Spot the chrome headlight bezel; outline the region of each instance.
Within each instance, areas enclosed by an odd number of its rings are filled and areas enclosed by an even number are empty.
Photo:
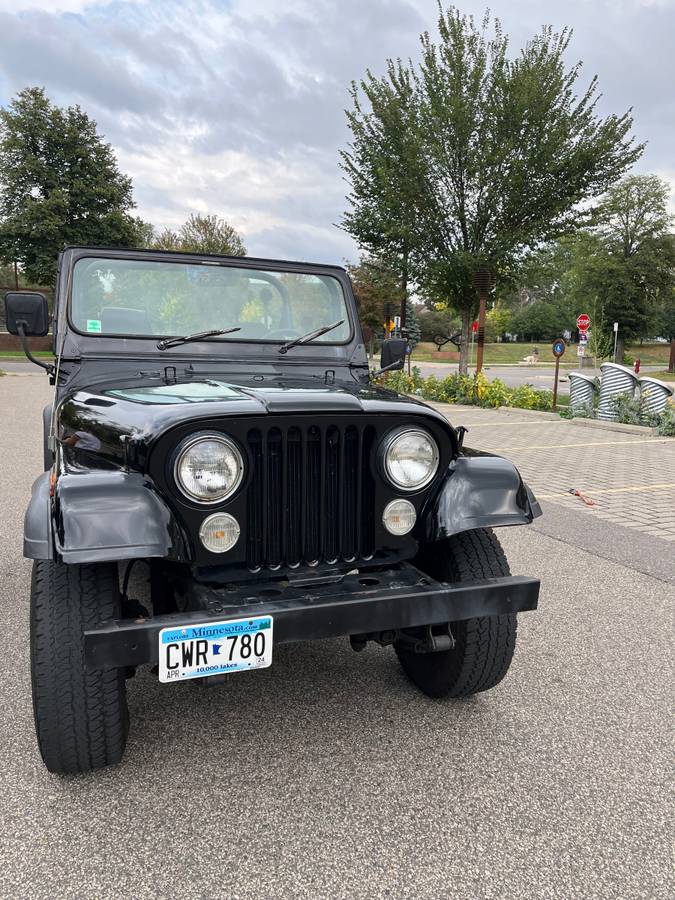
[[[228,436],[218,433],[202,432],[192,436],[181,443],[176,452],[173,468],[173,475],[175,484],[185,498],[202,506],[212,506],[220,504],[232,497],[241,485],[245,474],[245,466],[244,457],[237,443]],[[237,472],[233,483],[216,497],[205,498],[190,490],[183,481],[180,472],[181,466],[190,450],[201,442],[216,442],[222,444],[230,450],[235,458],[237,465]]]
[[[421,428],[399,428],[388,435],[383,443],[381,454],[381,465],[385,476],[389,483],[399,491],[410,493],[417,492],[428,486],[434,479],[438,471],[440,460],[440,450],[437,442],[429,432]],[[410,434],[419,435],[428,441],[432,449],[432,464],[426,476],[421,480],[413,485],[402,484],[395,478],[391,470],[390,454],[397,441]]]

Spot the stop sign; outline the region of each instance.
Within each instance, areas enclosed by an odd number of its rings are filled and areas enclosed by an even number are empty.
[[[586,332],[589,328],[590,324],[590,317],[586,314],[580,314],[577,319],[577,326],[578,330],[582,332]]]
[[[478,330],[478,321],[474,320],[472,323],[472,329],[473,333],[476,333]]]

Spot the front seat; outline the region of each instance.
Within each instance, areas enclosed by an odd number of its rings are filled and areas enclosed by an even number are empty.
[[[141,309],[117,307],[104,307],[101,311],[101,332],[105,334],[130,335],[151,335],[153,331],[146,311]]]

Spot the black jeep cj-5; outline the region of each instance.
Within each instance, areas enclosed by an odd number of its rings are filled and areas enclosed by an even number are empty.
[[[505,677],[514,651],[517,613],[537,607],[539,581],[512,575],[491,526],[527,524],[541,511],[510,461],[462,448],[463,433],[431,407],[373,384],[349,278],[342,268],[267,260],[71,247],[60,258],[53,328],[55,364],[46,366],[55,389],[54,405],[44,409],[44,473],[36,480],[25,521],[24,553],[34,561],[31,595],[31,667],[37,742],[51,772],[78,773],[120,761],[129,727],[124,683],[138,665],[149,664],[166,685],[270,666],[275,644],[345,635],[358,651],[370,641],[393,647],[408,678],[430,697],[458,697],[489,689]],[[29,357],[26,336],[48,333],[48,307],[43,295],[19,292],[6,295],[7,330],[20,336]],[[130,569],[135,564],[149,572],[149,609],[129,597]],[[382,368],[401,368],[405,344],[395,339],[384,343]]]

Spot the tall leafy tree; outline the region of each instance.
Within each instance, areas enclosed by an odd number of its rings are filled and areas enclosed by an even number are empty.
[[[0,109],[0,260],[19,264],[29,282],[48,285],[54,282],[58,252],[68,244],[136,246],[141,238],[144,223],[130,214],[134,207],[131,180],[119,171],[113,149],[98,134],[96,124],[79,106],[61,108],[52,104],[42,88],[30,88],[20,92],[6,108]]]
[[[247,251],[241,237],[234,227],[217,215],[208,215],[192,214],[177,232],[167,228],[163,229],[154,239],[153,246],[160,249],[220,255],[245,256]]]
[[[405,256],[408,272],[425,296],[448,302],[461,313],[463,336],[460,369],[466,370],[470,323],[478,303],[471,279],[483,265],[493,269],[512,266],[525,249],[570,231],[589,217],[588,201],[598,197],[628,169],[644,149],[630,135],[632,119],[629,113],[602,119],[596,114],[596,78],[577,95],[580,64],[568,68],[564,58],[572,36],[568,29],[556,34],[547,26],[516,55],[508,54],[508,39],[497,20],[490,35],[487,13],[481,27],[452,7],[445,13],[439,4],[438,44],[425,32],[421,37],[422,53],[419,65],[389,60],[385,77],[378,78],[369,72],[352,90],[353,107],[347,114],[353,140],[342,155],[342,165],[352,189],[343,225],[370,253]]]
[[[599,323],[608,334],[614,322],[618,322],[617,360],[622,361],[626,341],[643,337],[660,330],[668,323],[668,313],[675,301],[675,239],[670,230],[673,220],[668,211],[669,185],[655,175],[634,175],[624,179],[608,190],[596,212],[594,229],[580,235],[576,242],[576,265],[580,272],[579,288],[586,296],[594,297],[602,309],[603,322]]]
[[[396,273],[381,259],[365,256],[356,264],[347,266],[357,303],[361,324],[378,332],[382,332],[387,308],[391,307],[391,313],[398,309],[400,302],[400,288]]]

